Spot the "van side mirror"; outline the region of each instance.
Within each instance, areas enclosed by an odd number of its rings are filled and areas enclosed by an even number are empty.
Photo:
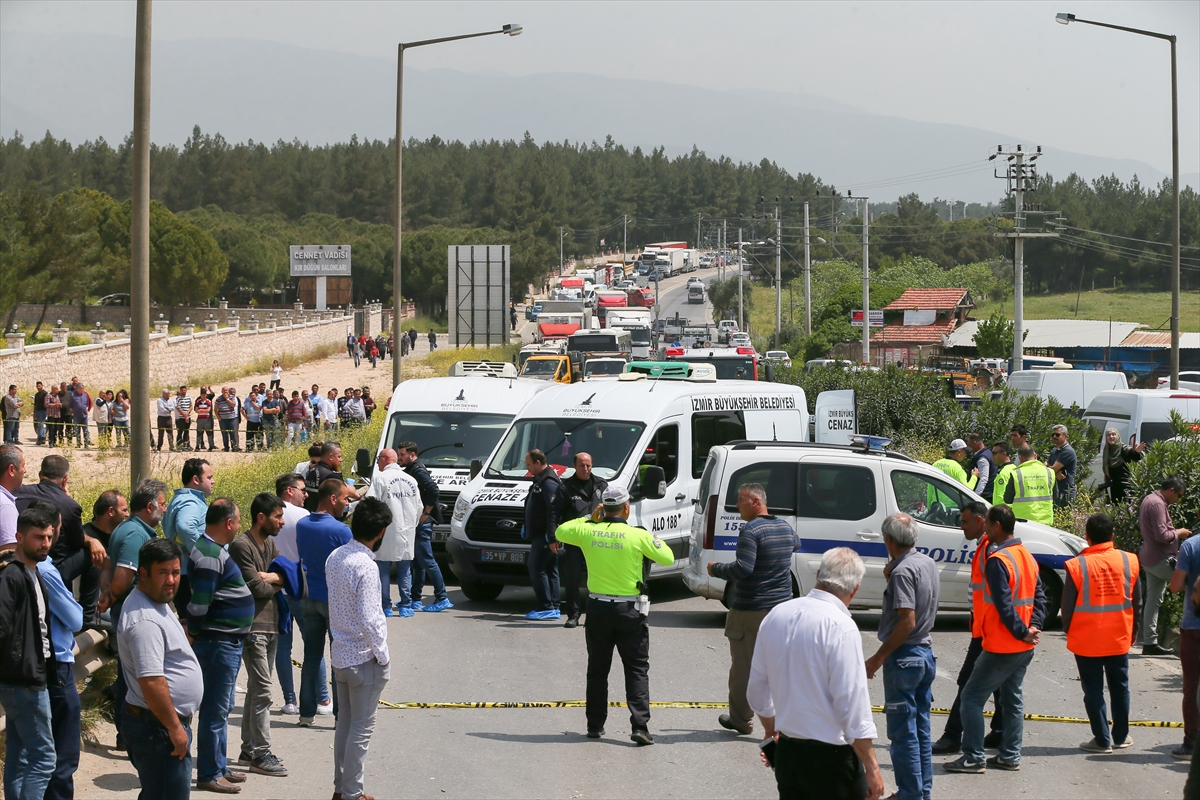
[[[470,479],[473,479],[482,471],[483,463],[481,459],[472,459],[470,463]]]
[[[660,499],[666,496],[666,487],[665,472],[663,468],[658,466],[647,466],[642,474],[640,483],[642,497],[649,499]]]
[[[362,477],[367,478],[371,477],[374,462],[369,451],[365,448],[359,448],[356,452],[356,457],[355,461],[357,474]]]

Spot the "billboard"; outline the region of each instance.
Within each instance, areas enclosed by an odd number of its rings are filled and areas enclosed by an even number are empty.
[[[457,347],[478,345],[489,346],[507,344],[509,340],[510,322],[510,247],[506,245],[465,245],[448,247],[448,295],[447,304],[450,345]]]
[[[330,276],[349,277],[351,273],[351,247],[347,245],[294,245],[289,247],[290,253],[290,277],[319,277]]]

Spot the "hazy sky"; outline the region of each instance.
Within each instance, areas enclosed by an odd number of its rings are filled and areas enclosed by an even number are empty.
[[[722,90],[751,87],[822,95],[880,114],[1032,135],[1027,144],[1043,143],[1091,155],[1139,159],[1170,173],[1170,62],[1167,42],[1079,24],[1055,25],[1055,12],[1179,35],[1181,172],[1200,171],[1200,3],[1194,2],[737,2],[281,2],[160,0],[154,7],[155,41],[233,37],[293,43],[316,49],[391,57],[398,42],[486,30],[514,21],[526,28],[520,38],[494,37],[412,51],[405,58],[409,66],[519,75],[544,72],[582,72],[620,78],[645,78]],[[81,32],[133,36],[133,1],[3,0],[0,4],[0,29],[10,32]],[[669,96],[658,111],[694,114],[698,126],[719,108],[671,109]],[[627,109],[632,125],[640,109]]]

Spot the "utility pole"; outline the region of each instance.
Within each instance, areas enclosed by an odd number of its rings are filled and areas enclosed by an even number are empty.
[[[622,255],[623,255],[623,267],[624,265],[624,261],[627,254],[627,233],[628,215],[623,214],[623,219],[624,231]]]
[[[131,496],[140,481],[151,476],[150,452],[152,433],[143,404],[151,400],[149,351],[150,277],[150,160],[151,38],[152,0],[138,0],[136,9],[133,142],[131,217],[131,319],[130,386],[135,408],[142,409],[131,418],[130,463]]]
[[[744,331],[743,298],[743,278],[742,259],[743,245],[742,228],[738,228],[738,242],[737,240],[738,251],[738,331]]]
[[[726,257],[727,245],[727,220],[722,220],[722,233],[721,237],[722,241],[720,257],[720,280],[724,280],[725,274],[727,255]]]
[[[809,203],[805,201],[804,206],[804,292],[805,314],[805,336],[811,336],[811,296],[810,273],[811,269],[810,250]]]
[[[776,211],[776,271],[775,275],[776,305],[775,348],[779,349],[781,345],[781,240],[782,229],[781,225],[780,208],[777,204]]]
[[[564,228],[559,225],[560,237],[560,278],[564,273],[564,263],[563,242],[565,235]]]
[[[864,365],[870,365],[870,301],[869,278],[869,198],[863,196],[863,251],[862,255],[863,271],[863,355],[862,361]]]
[[[695,246],[697,249],[700,247],[701,229],[701,221],[702,215],[698,212],[697,219],[697,236],[695,242]]]
[[[1028,238],[1047,238],[1059,236],[1052,232],[1028,232],[1025,226],[1024,195],[1031,187],[1037,176],[1032,164],[1041,154],[1041,147],[1033,154],[1024,152],[1021,145],[1016,145],[1015,151],[1004,151],[1001,144],[989,160],[1001,155],[1008,156],[1008,164],[1005,178],[1008,185],[1008,191],[1014,195],[1014,231],[1009,234],[997,234],[1014,239],[1014,313],[1012,361],[1011,371],[1023,370],[1024,302],[1024,240]],[[1029,165],[1025,161],[1026,156],[1030,156]]]

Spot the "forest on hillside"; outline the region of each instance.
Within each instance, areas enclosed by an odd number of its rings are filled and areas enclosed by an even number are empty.
[[[803,255],[802,203],[810,203],[813,260],[861,260],[862,217],[856,202],[833,196],[834,188],[809,173],[792,174],[766,158],[753,165],[695,151],[675,158],[614,143],[535,142],[528,134],[520,141],[447,142],[437,138],[406,141],[404,168],[404,295],[434,314],[445,301],[445,244],[499,243],[513,245],[513,284],[516,291],[558,269],[560,243],[567,257],[666,239],[715,244],[723,231],[728,241],[761,242],[776,235],[775,213],[779,212],[785,277],[798,275]],[[153,287],[160,302],[192,302],[239,293],[268,293],[288,283],[286,245],[304,243],[352,244],[356,302],[391,295],[394,158],[392,143],[374,140],[314,146],[296,141],[234,143],[197,129],[183,146],[153,146],[151,157]],[[127,287],[131,141],[114,146],[102,140],[75,145],[47,134],[41,140],[0,139],[0,311],[17,302],[78,301]],[[1087,282],[1161,291],[1170,285],[1171,192],[1168,184],[1151,187],[1107,177],[1088,182],[1072,174],[1060,182],[1047,174],[1026,199],[1044,211],[1031,222],[1061,237],[1030,242],[1025,249],[1028,291],[1065,291]],[[886,213],[870,215],[871,267],[885,268],[907,256],[925,259],[946,271],[961,265],[1012,259],[1010,241],[995,234],[1011,229],[1012,199],[1000,198],[995,215],[946,220],[944,204],[908,194]],[[1185,290],[1200,288],[1200,203],[1190,187],[1182,195]]]

